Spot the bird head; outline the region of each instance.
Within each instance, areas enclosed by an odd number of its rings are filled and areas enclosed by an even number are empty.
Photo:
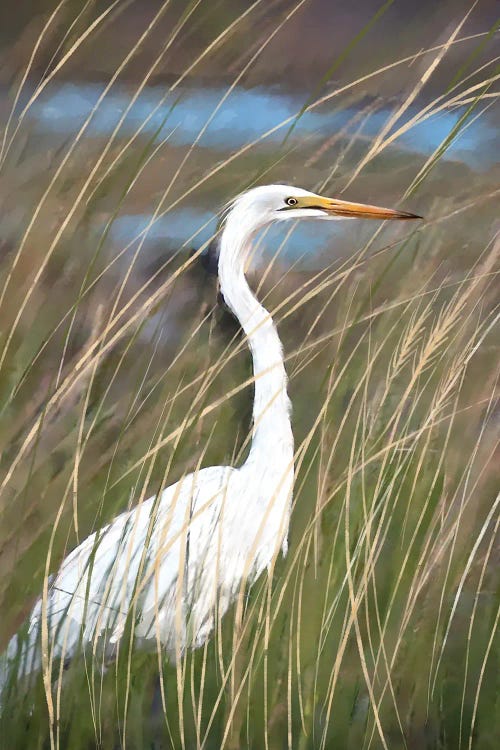
[[[251,189],[236,198],[232,205],[235,214],[240,217],[244,216],[256,229],[272,222],[292,219],[311,218],[333,220],[359,218],[364,219],[387,220],[401,220],[418,219],[423,217],[405,211],[390,209],[377,206],[352,202],[336,198],[330,198],[321,196],[303,189],[284,185],[268,185]]]

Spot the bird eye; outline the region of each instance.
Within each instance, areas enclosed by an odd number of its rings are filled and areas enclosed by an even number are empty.
[[[286,199],[285,202],[288,206],[293,206],[297,205],[298,202],[296,198],[292,197],[290,197]]]

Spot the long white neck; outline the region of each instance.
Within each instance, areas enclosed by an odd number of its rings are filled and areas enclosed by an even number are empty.
[[[252,354],[255,391],[253,413],[252,444],[246,463],[252,463],[264,471],[269,467],[275,472],[293,473],[293,437],[290,418],[290,403],[287,393],[287,377],[284,365],[281,341],[270,314],[258,301],[249,287],[244,274],[244,266],[249,250],[253,226],[249,223],[245,227],[245,218],[237,212],[232,212],[227,219],[221,239],[219,262],[219,279],[224,300],[242,326]]]

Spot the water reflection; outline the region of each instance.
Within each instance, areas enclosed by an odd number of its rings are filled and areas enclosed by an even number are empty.
[[[144,90],[125,117],[120,131],[125,135],[129,135],[142,125],[144,134],[150,135],[159,130],[163,137],[172,130],[171,143],[178,145],[191,145],[209,119],[214,116],[199,141],[200,146],[221,150],[237,148],[275,128],[299,112],[307,95],[285,95],[265,88],[235,89],[212,115],[227,91],[223,88],[189,89],[174,94],[162,103],[165,92],[161,87],[151,87]],[[45,91],[28,112],[37,130],[66,136],[76,132],[95,107],[103,90],[103,85],[69,83]],[[462,130],[446,151],[445,157],[459,159],[474,168],[487,168],[490,162],[495,134],[494,124],[482,116]],[[419,153],[430,154],[448,137],[463,115],[462,109],[440,113],[413,127],[396,141],[397,146]],[[342,128],[358,113],[353,106],[336,112],[332,103],[330,108],[306,113],[300,118],[294,131],[295,136],[316,134],[323,137]],[[93,115],[87,133],[94,136],[109,136],[129,105],[133,94],[124,88],[110,91]],[[363,129],[363,136],[370,137],[376,136],[393,111],[387,107],[376,111],[368,118]],[[281,140],[289,128],[289,124],[282,126],[266,137],[266,141],[274,143]],[[405,121],[410,120],[419,110],[413,106],[405,113]]]

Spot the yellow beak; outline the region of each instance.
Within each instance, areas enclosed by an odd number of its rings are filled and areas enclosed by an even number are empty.
[[[420,219],[424,217],[409,212],[381,207],[377,206],[351,202],[338,199],[332,199],[319,196],[316,198],[299,198],[297,208],[317,208],[332,216],[336,216],[346,218],[355,218],[385,220],[392,220],[396,219],[401,220]]]

